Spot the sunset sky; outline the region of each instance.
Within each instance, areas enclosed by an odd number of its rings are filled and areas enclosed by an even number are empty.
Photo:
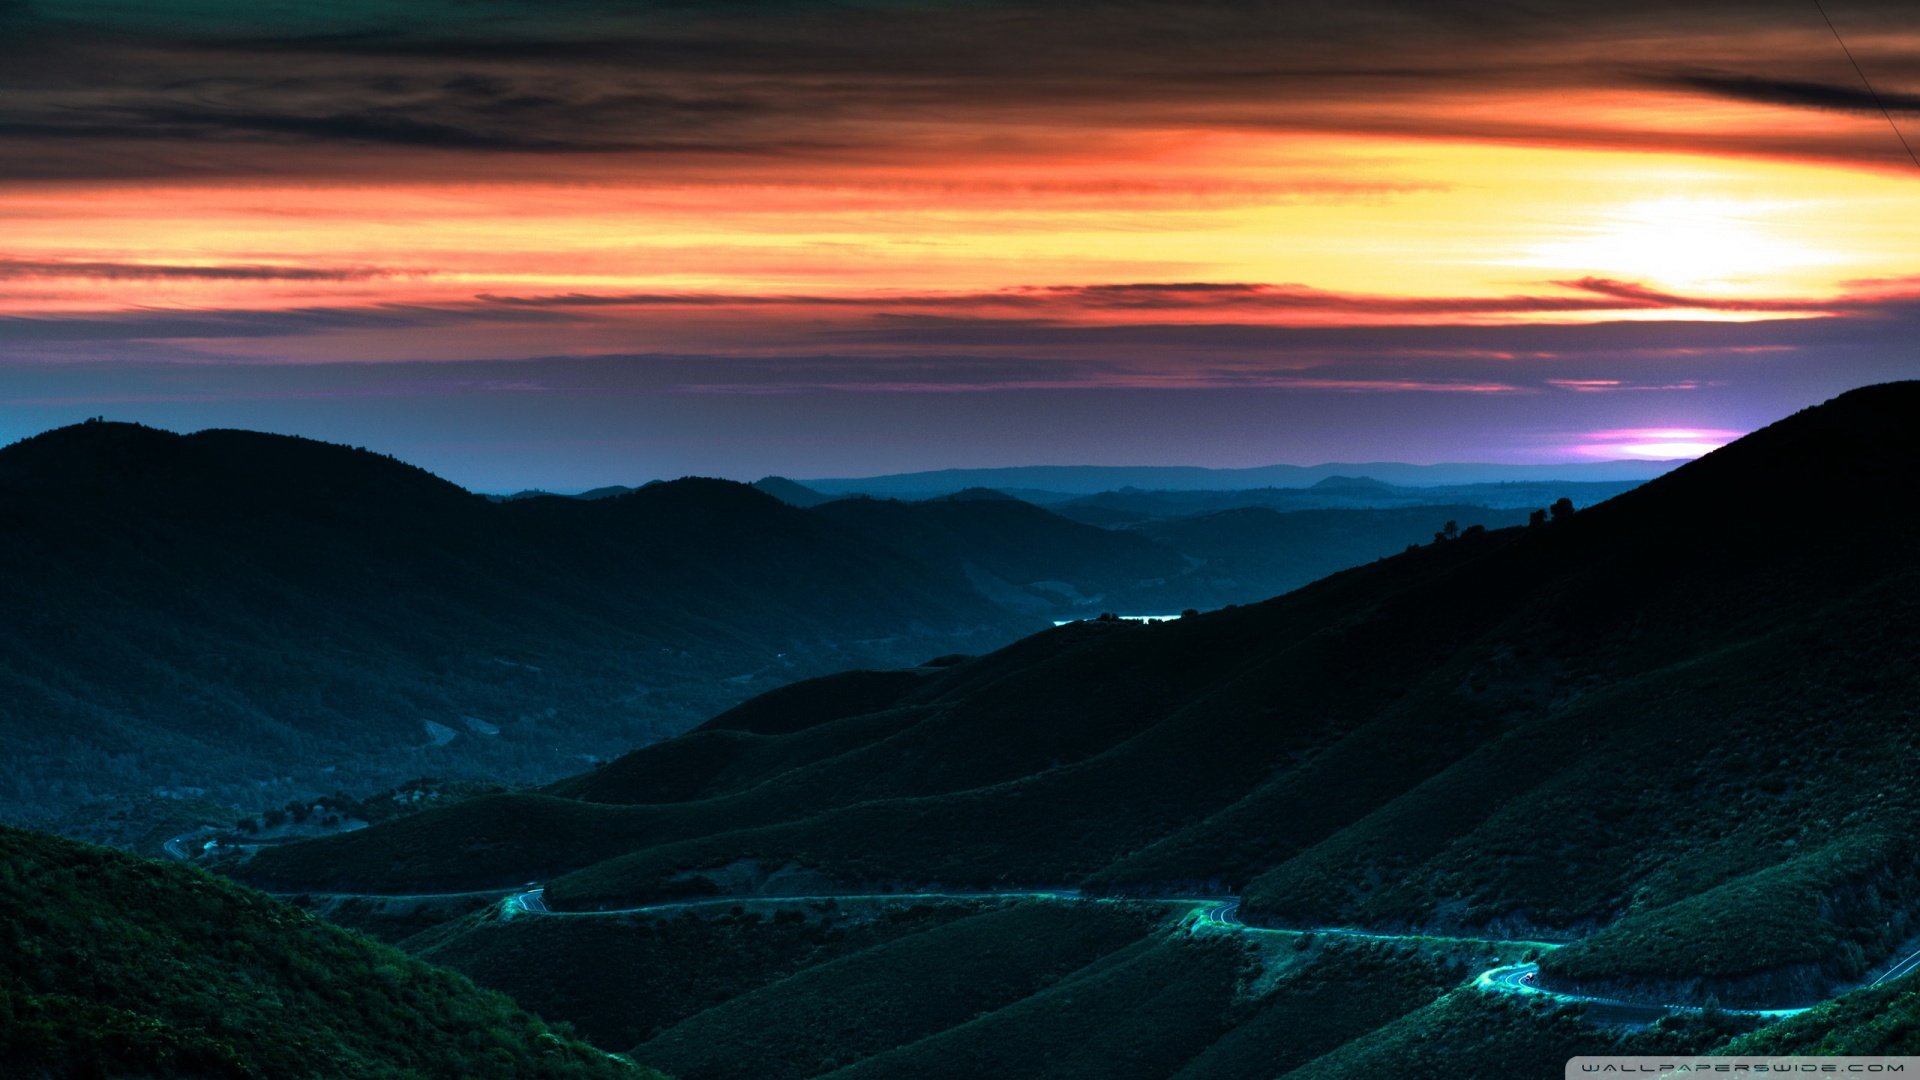
[[[1334,460],[1555,461],[1690,455],[1856,384],[1920,376],[1920,173],[1812,3],[962,3],[649,3],[596,0],[286,3],[0,0],[0,442],[96,414],[175,427],[238,426],[304,434],[387,450],[478,489],[575,488],[677,475],[854,475],[932,467],[1056,463],[1247,465]],[[1920,143],[1920,10],[1910,1],[1831,0],[1826,9],[1909,141]]]

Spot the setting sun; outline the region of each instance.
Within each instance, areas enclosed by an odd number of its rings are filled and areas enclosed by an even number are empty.
[[[1564,236],[1536,247],[1530,265],[1634,281],[1667,289],[1740,294],[1771,286],[1783,274],[1842,260],[1786,233],[1790,230],[1803,234],[1811,207],[1795,204],[1700,197],[1679,197],[1637,202],[1592,213],[1586,222],[1566,228]]]

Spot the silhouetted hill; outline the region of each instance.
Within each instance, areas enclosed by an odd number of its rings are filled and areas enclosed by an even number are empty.
[[[484,499],[392,458],[309,440],[229,430],[183,436],[127,424],[91,423],[49,432],[0,451],[0,715],[0,813],[21,821],[132,793],[209,797],[255,808],[342,787],[364,793],[424,774],[544,780],[577,769],[584,760],[676,732],[757,690],[845,667],[909,664],[940,653],[984,651],[1044,625],[1073,598],[1027,587],[1058,578],[1097,594],[1179,561],[1142,538],[1116,536],[1018,505],[958,504],[897,515],[801,510],[742,484],[690,478],[605,498]]]
[[[1920,383],[1865,388],[1787,419],[1626,495],[1552,523],[1460,537],[1345,572],[1267,603],[1159,624],[1083,623],[1062,627],[969,662],[880,681],[803,691],[804,721],[704,727],[541,795],[482,799],[343,837],[263,852],[242,872],[281,887],[407,888],[545,879],[553,907],[585,908],[702,891],[750,891],[769,879],[838,883],[839,887],[1061,885],[1144,894],[1228,888],[1244,894],[1246,917],[1270,922],[1565,934],[1584,938],[1541,961],[1547,983],[1633,993],[1733,994],[1755,1003],[1816,1000],[1885,962],[1920,923],[1920,795],[1908,780],[1920,675],[1920,566],[1912,540],[1920,509],[1889,498],[1920,466]]]
[[[1309,490],[1325,493],[1338,492],[1361,493],[1390,493],[1396,490],[1396,486],[1365,476],[1356,477],[1335,475],[1327,477],[1310,485]]]
[[[0,1041],[0,1063],[9,1077],[306,1078],[444,1077],[653,1078],[659,1075],[550,1030],[505,997],[253,892],[179,865],[167,865],[43,835],[0,828]]]
[[[490,495],[486,496],[491,502],[506,502],[537,498],[569,498],[589,501],[615,497],[632,493],[637,488],[618,485],[611,485],[590,489],[572,494],[563,494],[537,489],[528,489],[504,495]]]
[[[767,476],[755,482],[752,486],[790,505],[802,507],[813,507],[832,500],[834,497],[814,491],[794,481],[778,476]]]

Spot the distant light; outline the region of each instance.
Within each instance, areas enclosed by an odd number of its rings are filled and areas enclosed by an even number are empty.
[[[1152,614],[1150,615],[1120,615],[1116,617],[1123,621],[1153,622],[1174,621],[1178,620],[1183,616],[1170,614]],[[1054,620],[1054,625],[1058,627],[1086,621],[1097,621],[1091,618],[1075,618],[1077,619]]]

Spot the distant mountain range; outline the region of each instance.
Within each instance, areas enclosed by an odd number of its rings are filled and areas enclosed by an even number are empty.
[[[264,850],[229,871],[279,889],[409,892],[544,883],[543,906],[576,912],[685,898],[919,890],[1068,889],[1112,897],[1232,894],[1249,923],[1453,935],[1455,955],[1488,941],[1562,940],[1557,950],[1534,949],[1540,988],[1653,1002],[1794,1007],[1847,996],[1742,1044],[1781,1053],[1855,1030],[1866,1047],[1920,1013],[1914,979],[1855,991],[1914,949],[1920,930],[1920,791],[1912,783],[1920,677],[1920,508],[1898,497],[1920,468],[1920,382],[1865,388],[1794,416],[1604,504],[1540,523],[1443,538],[1262,603],[1156,624],[1076,622],[969,661],[804,682],[742,704],[695,730],[536,792],[481,797],[346,835]],[[689,1076],[955,1076],[1057,1053],[1065,1024],[1099,1069],[1063,1061],[1044,1075],[1358,1075],[1413,1050],[1552,1065],[1581,1045],[1693,1048],[1726,1044],[1732,1021],[1600,1037],[1568,1010],[1514,1003],[1464,986],[1470,972],[1425,968],[1413,946],[1385,944],[1334,973],[1314,934],[1265,953],[1187,931],[1156,938],[1085,903],[1080,922],[1033,914],[925,933],[795,974],[765,951],[809,916],[768,927],[744,914],[704,932],[700,947],[742,973],[700,984],[701,1012],[651,1004],[619,1030],[641,1057]],[[590,957],[624,947],[599,921],[546,930],[478,918],[448,925],[418,943],[563,1016],[605,996],[557,993],[512,957],[572,945],[574,986],[625,978]],[[1004,983],[955,1007],[913,993],[915,981],[976,987],[970,957],[1005,954]],[[1321,1065],[1254,1052],[1298,1031]]]
[[[1685,461],[1619,460],[1552,464],[1451,463],[1422,465],[1391,462],[1270,466],[1234,469],[1175,466],[1032,466],[928,471],[867,477],[799,480],[769,475],[752,485],[784,501],[802,507],[850,495],[923,501],[971,491],[991,491],[1043,505],[1107,493],[1218,493],[1246,498],[1299,498],[1303,509],[1336,504],[1315,499],[1358,499],[1376,495],[1398,503],[1458,501],[1463,490],[1536,485],[1587,484],[1624,490],[1674,469]],[[629,493],[636,487],[607,486],[564,496],[589,500]],[[490,498],[507,501],[555,494],[535,489]],[[1426,489],[1455,488],[1454,496],[1438,496]]]
[[[1231,469],[1177,466],[1028,466],[927,471],[856,478],[803,479],[798,482],[813,491],[826,494],[859,494],[910,499],[936,497],[971,488],[991,488],[1039,501],[1127,489],[1150,491],[1231,491],[1264,488],[1310,488],[1329,480],[1360,478],[1405,487],[1552,481],[1638,483],[1657,477],[1684,463],[1680,461],[1619,460],[1552,464],[1450,463],[1423,465],[1391,462],[1335,463],[1307,466],[1285,464]]]

